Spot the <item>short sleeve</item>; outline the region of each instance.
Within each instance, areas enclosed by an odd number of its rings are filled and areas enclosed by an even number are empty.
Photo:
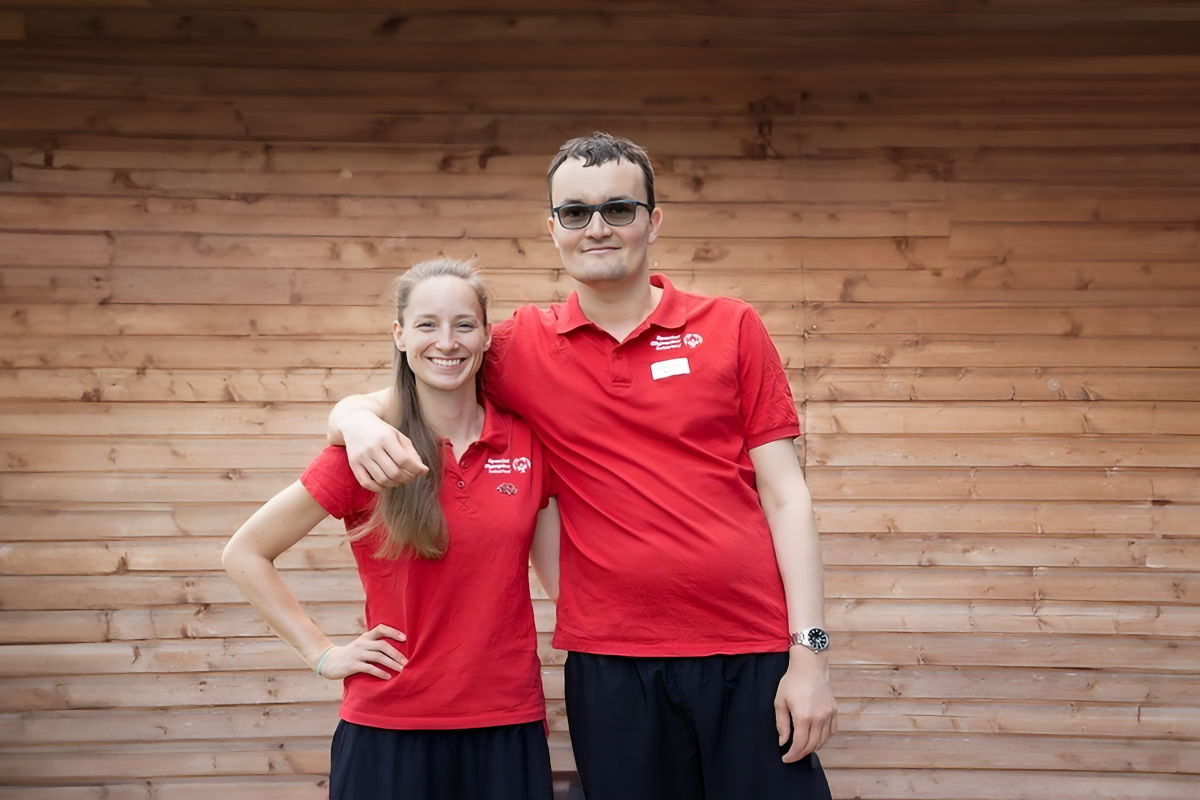
[[[300,482],[314,499],[333,517],[351,522],[373,508],[376,496],[359,485],[350,467],[345,448],[341,446],[327,446],[308,466],[301,475]]]
[[[747,305],[741,317],[738,344],[739,381],[739,403],[748,449],[780,439],[798,437],[801,431],[794,401],[783,366],[777,351],[757,313]]]
[[[516,311],[513,316],[495,325],[493,329],[491,342],[485,362],[482,382],[485,396],[498,407],[506,411],[511,409],[511,399],[508,395],[506,379],[510,371],[503,366],[512,343],[515,327]]]

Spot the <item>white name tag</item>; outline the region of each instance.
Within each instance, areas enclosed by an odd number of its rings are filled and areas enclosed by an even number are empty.
[[[690,370],[688,359],[685,357],[651,363],[652,378],[656,380],[678,375],[689,374]]]

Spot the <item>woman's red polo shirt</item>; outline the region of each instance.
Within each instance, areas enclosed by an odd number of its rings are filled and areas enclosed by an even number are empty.
[[[366,596],[365,623],[368,630],[381,622],[407,633],[407,642],[392,642],[410,659],[405,669],[386,681],[361,673],[345,678],[340,718],[363,726],[407,730],[475,728],[544,720],[545,708],[528,578],[528,560],[536,513],[547,504],[547,480],[542,450],[525,423],[488,405],[481,437],[456,461],[448,445],[443,449],[444,469],[440,498],[449,533],[448,553],[439,561],[404,557],[393,561],[374,557],[377,543],[373,534],[351,543]],[[349,467],[343,447],[327,447],[302,474],[301,483],[332,516],[345,520],[348,530],[364,519],[374,505],[375,495],[359,486]]]

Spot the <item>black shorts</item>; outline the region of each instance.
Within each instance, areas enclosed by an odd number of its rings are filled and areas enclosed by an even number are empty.
[[[788,654],[777,653],[679,658],[635,658],[570,652],[565,667],[565,693],[571,738],[582,787],[587,800],[784,800],[830,800],[830,791],[816,754],[787,765],[780,758],[790,745],[779,747],[773,705],[778,684],[788,665]]]
[[[553,800],[551,770],[545,728],[541,722],[472,729],[423,731],[400,731],[363,726],[341,720],[335,732],[331,748],[330,800]]]

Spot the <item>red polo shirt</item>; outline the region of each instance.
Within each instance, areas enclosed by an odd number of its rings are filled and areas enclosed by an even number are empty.
[[[378,543],[373,533],[351,543],[365,593],[365,621],[367,630],[382,622],[407,633],[407,641],[393,644],[410,659],[405,669],[386,681],[361,673],[345,678],[340,718],[362,725],[401,730],[476,728],[544,720],[545,708],[528,578],[528,560],[536,513],[547,504],[547,479],[541,448],[525,423],[488,405],[482,435],[457,462],[447,442],[443,450],[444,468],[440,499],[447,522],[450,543],[443,559],[378,559],[374,555]],[[345,520],[348,530],[361,522],[373,507],[375,495],[359,486],[348,465],[344,448],[328,447],[310,464],[300,482],[332,516]]]
[[[744,301],[680,293],[661,275],[651,279],[665,290],[660,303],[646,321],[620,343],[586,319],[575,296],[544,311],[527,305],[495,329],[485,384],[491,398],[528,420],[546,447],[563,520],[561,587],[554,644],[561,649],[628,656],[687,656],[786,651],[788,639],[786,606],[770,533],[759,503],[749,448],[799,435],[798,419],[780,359],[757,314]]]

